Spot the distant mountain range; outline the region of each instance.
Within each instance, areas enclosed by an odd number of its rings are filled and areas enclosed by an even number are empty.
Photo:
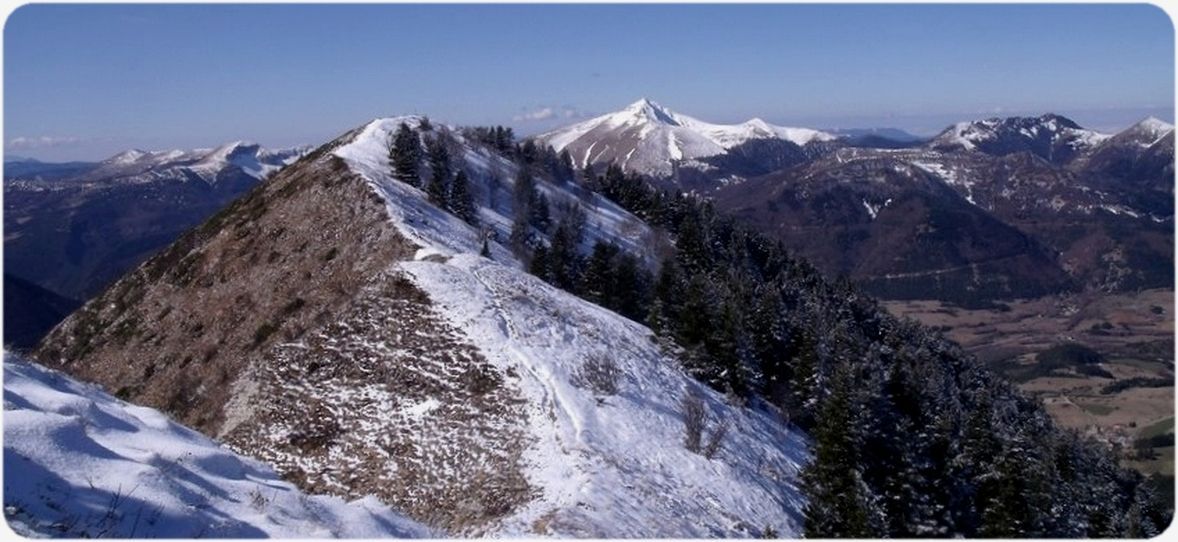
[[[10,275],[68,299],[84,300],[195,225],[209,217],[272,172],[302,155],[307,149],[265,150],[256,144],[237,142],[210,149],[145,152],[132,149],[97,163],[52,164],[26,160],[4,162],[4,265],[6,284]],[[6,322],[22,320],[37,329],[48,330],[44,325],[45,315],[17,314],[23,304],[5,304]]]
[[[739,125],[713,125],[670,110],[646,99],[617,112],[537,136],[537,142],[569,153],[573,163],[603,168],[612,163],[630,172],[648,176],[661,186],[700,194],[714,200],[718,207],[773,235],[829,273],[849,275],[877,295],[890,298],[940,298],[969,303],[1086,288],[1117,290],[1167,286],[1173,282],[1173,125],[1149,118],[1115,135],[1086,129],[1062,116],[994,118],[955,124],[927,141],[890,130],[823,131],[772,126],[756,119]]]

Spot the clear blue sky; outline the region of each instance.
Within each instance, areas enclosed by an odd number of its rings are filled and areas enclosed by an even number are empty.
[[[11,14],[4,30],[4,140],[7,153],[53,160],[101,158],[123,148],[190,148],[249,138],[269,147],[322,142],[374,117],[415,112],[455,124],[512,124],[520,133],[531,133],[589,115],[613,111],[645,95],[682,113],[715,122],[741,121],[756,115],[779,124],[825,127],[893,126],[927,134],[956,120],[1055,111],[1095,128],[1117,129],[1151,113],[1172,122],[1174,95],[1174,29],[1164,11],[1148,5],[859,5],[651,6],[167,5],[31,5]]]

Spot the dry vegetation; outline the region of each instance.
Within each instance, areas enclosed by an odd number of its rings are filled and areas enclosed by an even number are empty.
[[[498,373],[433,314],[428,298],[400,276],[388,272],[396,262],[410,258],[416,250],[390,224],[384,204],[367,183],[330,154],[330,146],[304,157],[132,272],[66,320],[44,340],[35,355],[42,362],[103,386],[125,400],[162,409],[179,421],[272,463],[305,490],[357,497],[372,493],[422,521],[460,533],[475,533],[530,496],[517,462],[527,442],[518,434],[521,419],[511,375]]]

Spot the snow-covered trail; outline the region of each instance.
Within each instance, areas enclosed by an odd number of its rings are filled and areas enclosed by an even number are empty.
[[[729,405],[724,398],[685,375],[674,360],[662,355],[648,328],[552,287],[520,271],[473,255],[459,254],[442,263],[419,261],[398,264],[430,297],[441,314],[465,333],[489,361],[515,376],[525,401],[533,443],[524,456],[528,480],[541,494],[490,529],[491,535],[644,536],[668,537],[750,536],[770,526],[784,537],[800,533],[802,498],[796,487],[796,473],[808,458],[805,439],[764,412]],[[719,454],[713,460],[685,450],[679,400],[690,391],[704,395],[709,413],[709,430],[722,422],[731,429]],[[575,383],[585,361],[593,357],[606,357],[617,363],[621,373],[617,394],[601,397]]]

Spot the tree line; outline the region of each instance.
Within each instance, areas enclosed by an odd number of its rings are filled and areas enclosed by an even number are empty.
[[[783,246],[717,212],[707,199],[656,188],[648,180],[611,165],[599,173],[589,166],[578,173],[566,154],[524,143],[499,142],[499,129],[480,129],[480,142],[518,163],[511,245],[535,276],[649,326],[694,377],[740,402],[770,407],[812,436],[814,458],[800,477],[807,498],[805,534],[812,537],[1093,537],[1152,536],[1169,524],[1171,513],[1142,475],[1119,466],[1112,452],[1100,444],[1055,426],[1041,407],[938,334],[911,321],[894,318],[845,279],[827,280],[810,264],[789,254]],[[536,178],[540,177],[598,192],[669,236],[675,246],[654,271],[617,246],[600,242],[583,252],[584,214],[562,208],[556,221]]]

